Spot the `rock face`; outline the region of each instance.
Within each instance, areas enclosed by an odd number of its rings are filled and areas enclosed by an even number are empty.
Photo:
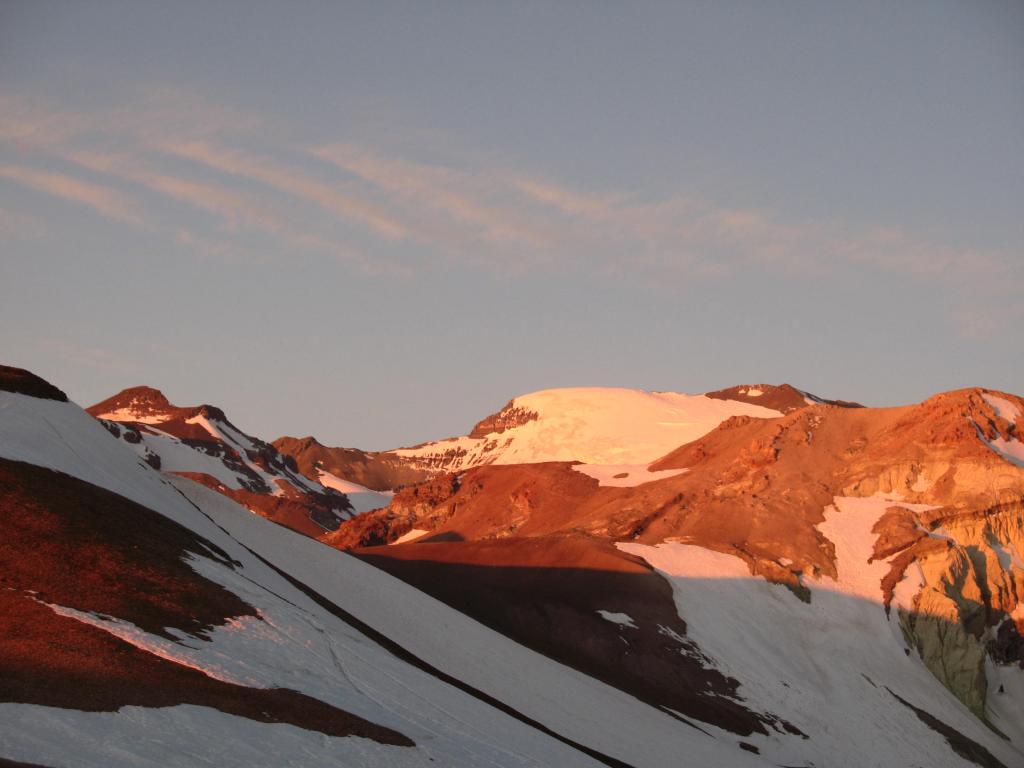
[[[390,452],[377,452],[365,451],[355,448],[332,447],[324,446],[311,436],[302,438],[281,437],[271,443],[281,454],[292,457],[301,473],[308,478],[315,480],[325,471],[375,491],[387,491],[424,481],[432,475],[430,471]]]
[[[468,435],[471,438],[482,438],[492,434],[500,434],[509,429],[523,426],[529,422],[537,420],[539,414],[524,407],[517,406],[515,400],[510,400],[500,411],[483,419],[475,425]]]
[[[905,572],[916,566],[913,573],[904,576],[911,592],[916,578],[919,591],[900,607],[900,618],[907,638],[933,673],[979,716],[984,716],[989,689],[985,667],[987,658],[998,664],[1024,666],[1020,644],[1012,641],[1024,626],[1024,614],[1019,610],[1024,600],[1024,570],[1014,561],[1024,549],[1024,504],[1017,501],[933,521],[930,536],[944,540],[943,545],[919,549],[912,564],[899,565]]]
[[[838,400],[828,400],[800,390],[788,384],[777,385],[763,384],[740,385],[707,393],[707,397],[755,404],[774,409],[784,414],[815,404],[824,404],[845,407],[862,407],[860,404]]]
[[[153,468],[191,478],[235,500],[257,513],[307,535],[317,536],[337,528],[341,521],[351,514],[351,505],[345,495],[305,477],[299,470],[294,459],[281,453],[271,445],[244,433],[229,421],[222,410],[213,406],[176,407],[159,390],[143,386],[130,388],[87,409],[115,436],[127,443]]]
[[[398,490],[387,508],[358,515],[332,533],[322,536],[321,540],[330,545],[345,550],[361,547],[370,547],[392,542],[418,527],[434,530],[449,516],[445,503],[459,491],[459,479],[454,475],[447,474],[436,477],[422,483]]]

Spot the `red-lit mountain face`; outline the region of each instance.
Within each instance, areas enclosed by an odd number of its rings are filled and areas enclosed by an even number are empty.
[[[357,449],[326,447],[313,438],[280,438],[273,443],[280,451],[294,457],[302,473],[315,480],[326,472],[380,491],[395,490],[446,472],[454,472],[488,464],[515,464],[551,461],[578,461],[599,465],[635,465],[651,462],[681,444],[701,436],[731,415],[772,417],[821,400],[788,386],[747,385],[702,395],[602,387],[582,387],[545,390],[516,397],[498,411],[481,419],[466,435],[383,452],[364,452]]]
[[[172,405],[160,391],[149,387],[133,387],[86,409],[116,437],[133,447],[140,457],[156,469],[193,479],[239,502],[254,512],[307,535],[316,536],[335,529],[352,513],[352,505],[344,494],[304,476],[293,459],[280,453],[271,445],[241,431],[230,422],[221,409],[208,405],[184,408]]]

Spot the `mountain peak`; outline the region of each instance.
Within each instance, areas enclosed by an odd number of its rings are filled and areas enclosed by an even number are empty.
[[[92,416],[117,421],[131,421],[155,423],[169,416],[176,409],[160,390],[146,385],[141,385],[128,388],[86,409]]]

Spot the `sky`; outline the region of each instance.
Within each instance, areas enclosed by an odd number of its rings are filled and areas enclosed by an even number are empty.
[[[240,427],[263,438],[312,434],[327,444],[383,449],[461,433],[517,395],[550,387],[596,385],[698,393],[742,383],[789,383],[817,394],[878,406],[911,403],[952,388],[982,386],[1024,394],[1024,4],[1017,2],[869,2],[495,3],[3,2],[0,15],[0,362],[30,368],[86,407],[125,387],[149,383],[179,405],[216,404]]]

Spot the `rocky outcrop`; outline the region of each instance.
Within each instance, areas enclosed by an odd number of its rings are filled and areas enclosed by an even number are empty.
[[[312,437],[296,438],[287,436],[276,439],[272,444],[276,450],[294,460],[299,471],[306,477],[318,482],[321,470],[376,491],[387,491],[418,483],[428,479],[436,473],[422,466],[416,461],[388,452],[374,452],[351,448],[325,446]]]
[[[155,469],[190,478],[239,502],[254,512],[314,538],[335,528],[353,512],[347,496],[302,475],[294,458],[280,452],[270,444],[243,432],[228,419],[222,409],[208,404],[192,407],[176,407],[157,389],[143,386],[130,388],[87,409],[111,434],[129,444],[143,460]]]
[[[995,663],[1018,664],[1019,647],[1012,638],[1018,628],[1013,616],[1024,601],[1024,570],[1020,566],[1020,553],[1024,552],[1024,503],[1016,502],[977,512],[933,520],[932,542],[938,537],[943,544],[915,552],[913,559],[900,563],[900,578],[916,578],[920,582],[908,603],[900,606],[900,620],[908,643],[917,650],[925,664],[953,693],[979,716],[983,716],[988,689],[985,670],[986,652]],[[912,575],[906,573],[911,562],[916,566]]]
[[[740,385],[706,393],[706,397],[745,402],[773,409],[785,414],[816,404],[823,404],[844,407],[863,407],[858,403],[836,400],[828,400],[800,390],[788,384],[775,385],[765,384],[755,384],[751,385]]]
[[[517,406],[515,400],[510,400],[499,412],[489,415],[477,423],[470,432],[468,436],[472,438],[482,438],[492,434],[500,434],[509,429],[521,426],[537,419],[539,414],[526,408]]]
[[[341,549],[349,549],[390,544],[414,528],[430,531],[435,530],[455,512],[456,506],[447,504],[461,488],[459,478],[454,475],[443,475],[420,484],[398,491],[387,508],[356,516],[346,521],[334,532],[321,536],[321,540],[331,546]]]

